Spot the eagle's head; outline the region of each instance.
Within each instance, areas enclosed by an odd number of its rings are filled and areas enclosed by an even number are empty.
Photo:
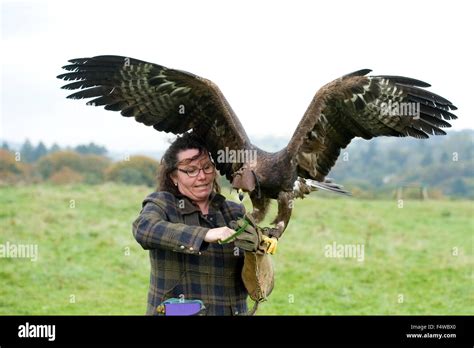
[[[237,190],[239,194],[240,201],[242,201],[244,197],[244,192],[249,193],[253,191],[257,188],[258,190],[258,195],[260,195],[260,190],[258,178],[253,170],[244,165],[239,169],[233,173],[232,188]]]

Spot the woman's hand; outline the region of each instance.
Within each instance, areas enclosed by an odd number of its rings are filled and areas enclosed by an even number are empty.
[[[209,230],[205,236],[203,240],[210,243],[214,243],[220,241],[218,240],[223,240],[229,237],[235,233],[235,230],[229,228],[229,227],[225,226],[224,227],[214,228]]]

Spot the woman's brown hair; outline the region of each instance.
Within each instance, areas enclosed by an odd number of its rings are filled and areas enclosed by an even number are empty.
[[[181,194],[178,189],[174,184],[171,178],[171,174],[177,169],[178,164],[178,153],[185,150],[192,149],[196,149],[200,152],[190,160],[198,159],[203,153],[207,153],[212,162],[212,158],[205,146],[193,133],[186,133],[181,136],[178,136],[176,140],[172,143],[163,156],[161,160],[161,164],[158,173],[158,184],[157,191],[164,191],[169,192],[176,196],[180,196]],[[218,193],[220,193],[220,187],[217,181],[217,172],[213,183],[213,190]]]

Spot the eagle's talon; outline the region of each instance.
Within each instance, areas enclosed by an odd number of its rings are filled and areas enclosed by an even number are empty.
[[[276,252],[277,248],[278,240],[274,237],[269,237],[264,235],[262,238],[263,241],[267,243],[267,247],[266,252],[268,254],[272,254],[272,255]]]

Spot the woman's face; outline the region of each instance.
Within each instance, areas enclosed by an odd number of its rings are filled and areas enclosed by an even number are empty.
[[[172,177],[173,182],[176,184],[180,193],[194,201],[200,202],[208,200],[209,197],[213,189],[213,184],[216,172],[207,153],[202,153],[200,157],[184,164],[182,164],[185,160],[190,159],[197,155],[200,151],[197,149],[189,149],[179,152],[177,156],[178,162],[178,170],[174,171]],[[207,174],[203,170],[199,170],[197,176],[191,178],[185,171],[190,171],[204,168],[208,171],[211,164],[213,173]]]

